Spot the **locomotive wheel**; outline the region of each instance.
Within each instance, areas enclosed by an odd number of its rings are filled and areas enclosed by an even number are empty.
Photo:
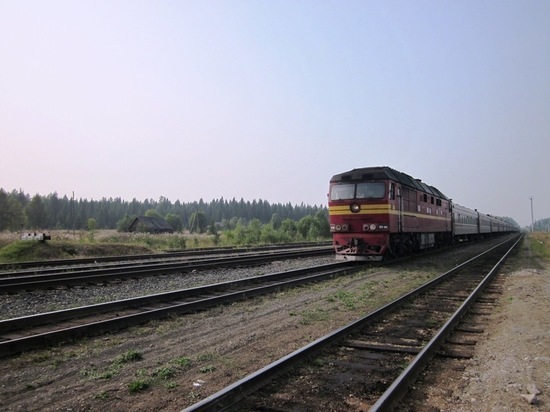
[[[397,243],[393,243],[390,248],[390,252],[393,256],[397,258],[405,256],[407,253],[407,248],[405,244],[401,242]]]

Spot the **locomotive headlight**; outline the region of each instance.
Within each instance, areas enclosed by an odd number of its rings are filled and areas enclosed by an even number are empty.
[[[350,204],[350,209],[352,213],[357,213],[361,210],[359,205],[355,203],[351,205]]]
[[[377,226],[377,225],[373,223],[373,224],[370,225],[370,230],[376,230]]]
[[[345,224],[331,224],[330,228],[331,232],[349,232],[350,228],[349,224],[343,223]]]

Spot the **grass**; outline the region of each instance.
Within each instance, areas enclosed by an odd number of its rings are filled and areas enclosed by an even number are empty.
[[[302,319],[301,319],[300,323],[304,325],[309,325],[318,322],[325,321],[329,319],[329,313],[325,310],[321,308],[315,308],[311,309],[305,310],[301,312]]]
[[[170,381],[165,384],[164,387],[169,390],[172,390],[178,387],[178,384],[176,382]]]
[[[127,388],[129,393],[133,394],[144,391],[154,386],[160,386],[170,391],[178,387],[178,383],[173,379],[180,373],[191,366],[193,362],[189,357],[181,356],[172,360],[167,363],[156,367],[155,371],[149,371],[145,368],[141,367],[133,372],[133,377],[127,384]],[[105,370],[100,370],[94,366],[84,370],[80,373],[86,377],[93,380],[107,380],[113,378],[121,373],[124,368],[143,359],[142,353],[133,349],[125,352],[114,359]],[[212,353],[205,353],[196,357],[201,361],[211,361],[219,359],[219,355]],[[216,367],[210,363],[198,369],[202,373],[209,373],[215,371]],[[104,400],[109,398],[108,392],[99,392],[93,398],[99,400]]]
[[[52,245],[46,242],[22,241],[16,241],[0,249],[0,262],[8,263],[12,263],[29,260],[44,260],[50,258],[56,254]]]
[[[131,381],[128,385],[128,389],[130,393],[136,393],[144,390],[148,388],[150,385],[148,381],[144,379],[136,379]]]
[[[112,230],[77,231],[59,230],[48,230],[47,234],[51,236],[53,240],[42,243],[37,241],[21,241],[17,232],[0,231],[0,263],[11,263],[41,260],[109,256],[132,255],[197,248],[209,248],[221,246],[235,246],[240,244],[222,233],[217,235],[189,233],[158,234],[138,233],[125,233]]]
[[[138,351],[133,350],[129,350],[115,359],[114,363],[116,364],[120,364],[138,361],[143,359],[143,358],[142,354]]]
[[[335,302],[339,303],[344,306],[348,310],[355,310],[358,298],[354,292],[345,290],[339,290],[335,295],[328,297],[328,301],[333,303]]]
[[[191,359],[187,357],[180,357],[176,359],[173,362],[179,366],[184,368],[190,365],[191,363]]]
[[[31,261],[37,261],[59,259],[65,259],[83,257],[112,256],[121,255],[151,253],[151,251],[143,247],[132,245],[126,245],[100,244],[95,242],[81,243],[74,243],[66,241],[49,241],[45,242],[31,241],[15,241],[0,249],[0,263],[13,263]]]
[[[113,360],[107,369],[103,371],[99,370],[94,366],[83,370],[81,372],[82,375],[94,380],[108,380],[119,374],[125,364],[142,360],[143,358],[142,354],[138,351],[134,350],[128,350],[128,351],[119,356]]]
[[[110,398],[110,396],[108,392],[107,391],[103,391],[99,393],[98,392],[95,396],[94,394],[94,399],[102,400],[106,400]]]
[[[204,353],[197,355],[197,361],[200,362],[205,362],[212,361],[218,358],[219,357],[217,354],[209,352],[205,352],[207,353]]]
[[[162,380],[168,380],[173,377],[176,373],[176,370],[172,367],[168,366],[166,367],[159,368],[154,372],[153,376],[155,376]]]
[[[111,230],[101,230],[92,232],[86,231],[70,231],[54,230],[47,233],[52,236],[52,240],[44,242],[34,241],[20,241],[17,233],[0,232],[0,263],[14,263],[26,261],[30,261],[87,257],[126,255],[142,254],[170,250],[181,250],[190,247],[204,248],[214,247],[215,243],[211,235],[185,234],[181,233],[169,234],[121,233]]]
[[[550,258],[550,233],[546,232],[535,232],[533,233],[529,233],[527,237],[532,253],[536,256],[548,261]]]
[[[203,373],[210,373],[215,371],[216,369],[217,368],[213,365],[209,364],[209,365],[204,366],[199,369],[200,372]]]

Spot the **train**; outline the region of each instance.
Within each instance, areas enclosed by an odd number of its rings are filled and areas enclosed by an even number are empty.
[[[519,231],[519,227],[513,222],[468,208],[455,203],[438,189],[408,175],[387,166],[359,168],[335,175],[330,179],[328,198],[329,224],[337,260],[364,261],[380,261],[387,258],[404,256],[416,252],[450,245],[459,242],[495,235]]]

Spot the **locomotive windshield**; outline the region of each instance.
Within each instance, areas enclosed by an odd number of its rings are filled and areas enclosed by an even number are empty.
[[[381,182],[364,182],[366,183],[348,184],[336,184],[331,187],[330,194],[330,199],[335,200],[369,199],[381,199],[385,197],[385,184]]]

